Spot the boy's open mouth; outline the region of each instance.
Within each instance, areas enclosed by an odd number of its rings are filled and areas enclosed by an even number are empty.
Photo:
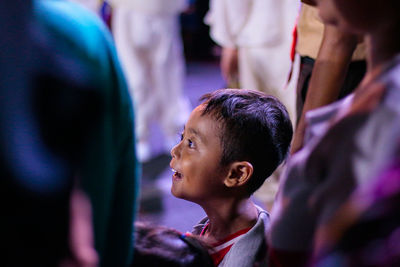
[[[177,179],[181,179],[182,178],[182,174],[175,170],[176,169],[171,169],[173,173],[173,178]]]

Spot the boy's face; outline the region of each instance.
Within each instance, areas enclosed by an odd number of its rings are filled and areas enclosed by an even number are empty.
[[[172,159],[170,165],[174,172],[172,179],[172,186],[171,191],[174,196],[200,204],[205,201],[221,195],[224,187],[224,179],[227,172],[220,164],[222,153],[221,141],[219,136],[221,130],[217,121],[211,116],[207,115],[201,116],[204,107],[201,105],[193,110],[186,125],[182,136],[182,140],[171,150]]]

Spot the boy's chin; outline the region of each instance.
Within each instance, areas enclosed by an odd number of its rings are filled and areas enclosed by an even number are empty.
[[[184,199],[182,195],[180,194],[178,194],[180,193],[176,191],[172,185],[171,189],[171,193],[174,197],[182,199]]]
[[[179,199],[185,200],[188,201],[193,202],[191,198],[184,194],[181,194],[183,193],[175,190],[174,189],[172,186],[171,190],[171,194],[175,197]]]

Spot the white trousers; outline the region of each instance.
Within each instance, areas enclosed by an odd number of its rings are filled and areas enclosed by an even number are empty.
[[[290,54],[290,45],[280,45],[276,47],[271,46],[259,48],[239,48],[239,81],[242,88],[261,91],[276,97],[284,104],[288,111],[292,121],[295,122],[296,115],[295,113],[296,91],[293,83],[289,84],[290,86],[286,87],[291,65]]]
[[[149,141],[149,131],[151,123],[155,121],[159,124],[167,143],[176,139],[188,117],[191,109],[188,99],[183,96],[183,85],[185,72],[182,43],[179,28],[178,15],[147,15],[138,13],[132,10],[121,8],[114,8],[112,28],[119,57],[125,74],[127,78],[131,94],[135,103],[136,121],[136,130],[138,142],[143,144]]]

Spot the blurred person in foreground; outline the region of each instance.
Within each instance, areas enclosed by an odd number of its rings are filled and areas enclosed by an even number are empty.
[[[400,112],[399,106],[400,96],[400,83],[399,79],[400,61],[399,57],[400,47],[400,39],[398,35],[400,24],[398,13],[400,2],[393,0],[381,2],[370,0],[317,0],[320,15],[324,22],[335,25],[341,30],[365,35],[367,47],[367,72],[363,80],[354,93],[341,101],[314,111],[310,116],[310,138],[305,147],[290,159],[287,171],[283,178],[277,201],[272,213],[272,224],[269,237],[270,251],[270,263],[274,266],[303,266],[308,264],[316,244],[315,239],[317,233],[336,219],[337,211],[349,198],[353,192],[367,185],[395,160],[398,149],[400,134],[399,128]]]
[[[7,7],[1,8],[2,33],[8,37],[1,40],[1,75],[0,136],[1,148],[0,153],[2,178],[0,184],[2,209],[1,250],[4,254],[1,266],[126,266],[130,263],[133,243],[133,225],[137,195],[138,169],[135,157],[133,113],[129,95],[116,55],[111,37],[99,19],[76,4],[60,0],[38,0],[34,1],[2,1]]]
[[[400,211],[400,164],[399,151],[397,151],[397,157],[374,179],[369,183],[355,191],[347,202],[340,207],[337,212],[334,219],[328,224],[317,230],[315,241],[315,249],[312,265],[320,267],[341,266],[348,267],[353,266],[361,267],[366,266],[387,267],[400,265],[400,236],[399,232],[400,220],[398,215]],[[398,134],[398,129],[394,131]]]
[[[101,0],[69,0],[80,4],[95,14],[99,15],[100,8],[103,1]]]

